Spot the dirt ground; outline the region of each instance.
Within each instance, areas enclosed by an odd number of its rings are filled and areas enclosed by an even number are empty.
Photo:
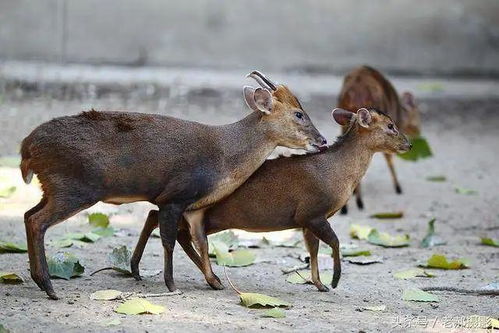
[[[158,293],[167,291],[160,274],[139,282],[112,272],[102,272],[91,277],[89,273],[106,265],[106,257],[113,247],[123,244],[133,248],[150,205],[142,203],[118,206],[99,204],[48,231],[46,242],[61,237],[64,233],[90,230],[86,218],[87,211],[111,213],[111,225],[124,231],[111,238],[104,238],[83,248],[66,249],[79,257],[86,270],[83,276],[69,281],[53,280],[56,291],[62,300],[50,301],[29,278],[27,254],[0,254],[0,271],[13,271],[23,275],[26,282],[20,285],[0,285],[0,323],[14,332],[98,332],[225,331],[380,332],[391,331],[464,332],[453,325],[460,319],[472,315],[499,316],[498,297],[439,293],[440,302],[432,304],[402,301],[402,290],[414,286],[452,286],[466,288],[480,288],[499,279],[499,253],[497,248],[480,245],[480,236],[499,237],[499,148],[499,99],[431,98],[422,101],[424,134],[430,142],[435,157],[415,163],[397,160],[396,165],[405,194],[395,195],[383,157],[376,155],[363,183],[365,210],[360,212],[352,203],[348,216],[335,216],[329,219],[343,244],[357,244],[372,250],[373,254],[383,258],[383,263],[362,266],[343,261],[343,274],[338,288],[322,294],[312,285],[289,284],[280,269],[300,264],[296,257],[304,252],[303,247],[253,249],[257,256],[257,263],[248,267],[227,269],[232,281],[242,290],[276,296],[293,304],[282,319],[261,318],[262,310],[245,308],[239,304],[238,296],[230,289],[215,291],[208,287],[201,274],[177,245],[175,256],[175,280],[183,295],[151,298],[151,302],[165,306],[167,311],[160,315],[125,316],[114,312],[120,301],[101,302],[88,299],[95,290],[114,289],[129,292]],[[144,112],[158,112],[211,123],[225,123],[242,117],[246,112],[238,93],[207,91],[174,94],[162,99],[147,92],[113,96],[49,98],[43,95],[10,91],[3,96],[0,103],[1,140],[0,155],[14,155],[22,138],[36,125],[55,116],[75,113],[91,107],[98,109],[125,109]],[[10,199],[0,199],[0,240],[26,242],[22,214],[37,202],[40,193],[36,185],[24,185],[17,169],[2,167],[0,171],[1,181],[18,187]],[[441,253],[453,258],[463,257],[471,259],[471,269],[450,271],[434,270],[436,278],[394,279],[393,272],[415,267],[435,253]],[[397,249],[380,247],[350,238],[349,223],[366,224],[391,233],[408,233],[411,237],[411,246]],[[335,96],[306,96],[304,105],[322,132],[332,141],[340,129],[329,118],[329,110],[334,106]],[[142,261],[142,269],[162,269],[162,250],[159,238],[151,238]],[[427,221],[436,217],[437,232],[447,241],[447,245],[429,249],[420,248],[419,243],[426,233]],[[406,215],[400,220],[375,220],[368,217],[373,213],[400,210]],[[477,190],[477,195],[463,195],[455,192],[456,186]],[[428,182],[425,177],[444,174],[448,180],[442,183]],[[384,311],[364,311],[363,306],[387,305]],[[213,264],[214,270],[227,286],[222,267]],[[120,319],[120,325],[109,328],[104,324],[112,319]],[[241,237],[259,239],[264,235],[242,233]],[[265,235],[275,239],[288,236],[288,233]],[[320,269],[329,271],[333,264],[330,260]],[[47,245],[47,254],[53,254],[58,250]]]

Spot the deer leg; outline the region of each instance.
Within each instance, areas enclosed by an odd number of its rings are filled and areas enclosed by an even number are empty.
[[[178,224],[185,209],[188,205],[184,203],[170,203],[159,207],[158,219],[161,239],[164,251],[164,280],[167,287],[171,292],[176,290],[176,288],[173,277],[173,254],[175,243],[177,238]]]
[[[398,181],[394,165],[393,159],[393,155],[391,154],[384,154],[384,156],[388,165],[392,179],[393,183],[395,187],[395,190],[397,194],[401,194],[402,192],[401,186],[400,185]]]
[[[134,280],[140,281],[141,279],[139,271],[139,264],[143,254],[145,247],[150,236],[153,231],[158,225],[158,210],[151,210],[149,213],[133,253],[131,260],[131,268],[132,276],[136,279]]]
[[[40,289],[44,290],[51,299],[57,300],[58,298],[53,289],[49,274],[44,245],[44,237],[48,228],[74,215],[80,211],[93,205],[96,201],[83,201],[81,197],[74,196],[67,198],[62,203],[51,198],[42,200],[38,205],[34,207],[26,213],[25,224],[28,248],[28,253],[30,265],[30,273],[32,278]]]
[[[310,254],[310,259],[311,275],[312,281],[319,291],[326,292],[330,290],[321,282],[320,277],[318,262],[318,258],[317,258],[319,247],[319,240],[312,232],[305,228],[303,231],[304,238],[306,247]]]
[[[361,210],[363,210],[364,206],[363,200],[362,199],[361,188],[361,184],[359,183],[356,188],[355,187],[354,193],[356,197],[356,201],[357,207]]]
[[[209,258],[209,253],[207,236],[205,231],[203,222],[204,212],[202,211],[194,211],[194,212],[184,215],[190,226],[191,239],[193,240],[196,247],[198,251],[201,256],[201,266],[200,268],[204,275],[207,282],[211,288],[216,290],[220,290],[225,289],[219,278],[213,272]]]
[[[308,229],[318,238],[322,241],[329,245],[332,249],[332,255],[334,263],[334,270],[332,282],[331,284],[332,288],[336,288],[338,284],[341,274],[341,266],[339,246],[339,241],[336,234],[331,227],[328,221],[324,217],[320,217],[312,220],[306,224]]]

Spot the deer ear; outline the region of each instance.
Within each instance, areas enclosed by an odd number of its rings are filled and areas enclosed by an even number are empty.
[[[339,108],[335,108],[331,113],[334,120],[339,124],[343,126],[345,126],[349,124],[352,118],[355,114],[352,112]]]
[[[243,96],[246,103],[248,107],[254,111],[259,111],[258,108],[255,103],[254,96],[255,88],[248,86],[244,86],[243,89]]]
[[[270,114],[272,110],[273,100],[272,94],[266,89],[260,88],[256,88],[254,92],[254,100],[255,104],[259,111],[264,112],[262,113]]]
[[[365,128],[368,128],[370,125],[372,121],[372,117],[370,113],[367,109],[363,108],[362,108],[357,111],[358,121],[359,125],[360,125]]]

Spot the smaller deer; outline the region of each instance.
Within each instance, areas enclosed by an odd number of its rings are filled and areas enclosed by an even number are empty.
[[[415,102],[413,95],[409,92],[403,92],[400,100],[394,87],[379,71],[367,66],[362,66],[353,70],[345,77],[338,101],[338,107],[354,112],[362,107],[379,109],[384,111],[390,116],[401,131],[410,137],[414,137],[420,135],[420,112]],[[395,189],[396,193],[401,194],[402,190],[396,174],[393,159],[393,154],[384,153],[384,156],[388,165]],[[363,209],[364,206],[361,193],[360,183],[354,192],[356,196],[356,202],[359,209]],[[347,204],[342,209],[341,214],[347,214]],[[347,130],[343,127],[343,131]]]
[[[341,272],[339,241],[327,219],[332,216],[344,205],[367,170],[373,154],[377,152],[390,153],[406,152],[412,147],[406,137],[399,132],[392,119],[387,115],[374,109],[361,108],[355,113],[341,109],[335,109],[332,113],[334,120],[339,124],[346,127],[345,133],[330,147],[324,152],[306,156],[296,156],[266,161],[247,181],[228,197],[208,208],[186,213],[180,225],[178,240],[186,253],[203,273],[208,284],[215,289],[223,288],[218,277],[213,273],[209,259],[207,235],[231,228],[240,229],[252,232],[266,232],[297,228],[303,229],[305,243],[310,254],[311,274],[314,285],[321,291],[329,290],[320,280],[317,257],[320,239],[331,247],[334,263],[333,288],[337,287]],[[137,267],[150,234],[158,225],[156,212],[151,212],[142,231],[132,258],[132,266]],[[193,241],[198,252],[191,246]]]
[[[178,222],[185,211],[207,207],[227,196],[243,183],[265,160],[277,146],[306,149],[310,152],[318,151],[327,144],[301,106],[298,100],[287,87],[275,84],[257,70],[249,74],[261,87],[243,87],[244,98],[252,112],[240,121],[228,125],[213,126],[161,115],[123,112],[105,112],[89,111],[78,115],[56,118],[39,126],[23,140],[21,148],[22,161],[20,166],[23,178],[27,184],[31,181],[33,174],[37,174],[43,190],[43,197],[38,204],[24,214],[31,275],[38,286],[52,299],[58,299],[50,281],[44,246],[44,236],[48,228],[63,221],[100,201],[113,204],[147,201],[158,206],[156,223],[159,219],[161,239],[164,250],[164,281],[170,292],[176,289],[173,278],[173,252],[177,237]]]

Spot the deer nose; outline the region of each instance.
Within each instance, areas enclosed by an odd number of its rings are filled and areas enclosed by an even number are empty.
[[[409,145],[409,149],[412,149],[413,146],[411,142]]]
[[[321,141],[321,145],[324,145],[322,146],[327,145],[327,140],[324,138],[323,137]]]

